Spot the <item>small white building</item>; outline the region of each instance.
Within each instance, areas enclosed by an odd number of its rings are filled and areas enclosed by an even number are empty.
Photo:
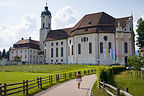
[[[41,53],[39,49],[39,41],[31,40],[31,36],[29,39],[23,39],[23,38],[14,44],[13,43],[13,47],[11,49],[10,47],[9,54],[9,59],[12,60],[13,60],[15,56],[17,56],[21,57],[21,60],[23,64],[44,64],[44,56],[41,54],[39,53]]]

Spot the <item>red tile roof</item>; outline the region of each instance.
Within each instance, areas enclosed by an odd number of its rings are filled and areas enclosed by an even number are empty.
[[[116,26],[118,26],[118,21],[120,22],[120,26],[125,26],[129,17],[124,18],[120,18],[116,19],[113,17],[104,12],[98,12],[100,13],[89,14],[85,15],[74,27],[70,28],[60,29],[56,30],[52,30],[49,32],[45,41],[54,40],[65,39],[71,36],[86,34],[95,33],[99,32],[102,33],[114,33],[116,29]]]

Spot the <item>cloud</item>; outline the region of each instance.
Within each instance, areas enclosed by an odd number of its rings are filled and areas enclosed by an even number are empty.
[[[8,50],[9,47],[11,46],[23,37],[23,38],[27,38],[32,37],[32,39],[37,39],[37,41],[39,36],[38,32],[39,33],[37,25],[36,19],[34,15],[24,15],[26,16],[22,17],[22,19],[18,25],[10,26],[11,25],[6,25],[0,26],[0,42],[1,40],[0,46],[0,50],[4,49],[5,48]]]
[[[68,6],[65,7],[61,9],[57,12],[56,13],[53,17],[52,24],[52,25],[54,29],[61,28],[70,27],[74,26],[74,25],[76,22],[77,21],[75,15],[76,17],[76,11],[70,7]]]

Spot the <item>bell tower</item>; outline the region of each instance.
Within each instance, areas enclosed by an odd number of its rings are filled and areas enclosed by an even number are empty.
[[[46,6],[44,10],[43,12],[42,10],[41,17],[41,23],[40,36],[40,49],[43,50],[44,50],[44,43],[43,43],[46,38],[48,33],[51,29],[51,16],[52,18],[50,11],[48,9],[47,4],[46,2]]]

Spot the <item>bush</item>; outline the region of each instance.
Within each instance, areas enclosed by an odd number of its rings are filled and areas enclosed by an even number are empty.
[[[97,75],[97,86],[99,83],[99,79],[101,81],[105,81],[106,83],[110,83],[113,77],[113,74],[119,74],[117,73],[121,72],[127,68],[123,66],[114,66],[110,67],[106,66],[99,66],[96,73]]]

